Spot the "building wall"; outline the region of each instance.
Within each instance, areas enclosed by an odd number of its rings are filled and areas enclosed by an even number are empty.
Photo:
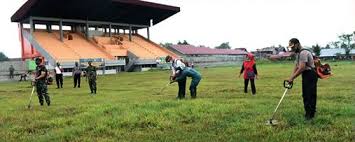
[[[14,74],[16,75],[17,74],[21,74],[27,72],[27,67],[26,62],[22,61],[2,61],[4,62],[0,62],[0,81],[4,81],[9,80],[9,68],[12,64],[15,70]],[[19,79],[19,76],[14,76],[15,80]]]
[[[242,63],[244,59],[245,56],[243,55],[197,55],[193,56],[184,56],[183,58],[190,63],[193,63],[194,65],[201,66],[218,66],[233,65],[237,65]]]

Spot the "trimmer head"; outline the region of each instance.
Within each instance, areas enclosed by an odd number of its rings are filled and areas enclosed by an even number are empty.
[[[279,124],[279,122],[277,120],[273,119],[269,119],[268,121],[267,119],[266,125],[274,126]]]

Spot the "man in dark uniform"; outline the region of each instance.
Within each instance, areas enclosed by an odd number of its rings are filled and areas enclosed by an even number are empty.
[[[171,56],[167,56],[165,59],[165,60],[167,63],[171,62],[171,68],[172,72],[170,77],[170,81],[173,81],[177,78],[175,77],[179,77],[179,76],[182,71],[186,66],[180,59],[173,59]],[[183,99],[185,98],[186,90],[186,75],[185,77],[182,77],[177,81],[178,83],[179,90],[178,88],[178,94],[177,99]]]
[[[48,90],[46,82],[47,77],[48,73],[47,69],[46,68],[42,63],[42,59],[36,57],[35,62],[37,66],[36,68],[36,72],[34,80],[34,84],[36,87],[36,89],[39,100],[40,105],[43,106],[44,100],[45,99],[48,106],[50,106],[51,100],[50,102],[50,97],[48,95]]]
[[[91,92],[92,95],[93,93],[96,94],[97,90],[96,84],[97,74],[96,70],[97,70],[95,66],[93,66],[91,61],[89,61],[88,64],[89,65],[86,69],[86,76],[88,80],[89,85]]]
[[[76,88],[78,84],[78,89],[79,87],[80,89],[81,79],[81,74],[82,72],[78,62],[75,62],[75,66],[74,66],[72,75],[74,79],[74,88]]]
[[[10,79],[14,79],[14,73],[15,69],[14,69],[13,65],[10,65],[9,72],[10,73],[9,77]]]
[[[302,74],[302,93],[304,105],[304,108],[306,112],[305,114],[305,118],[306,120],[310,120],[314,118],[316,110],[317,90],[317,84],[318,78],[315,69],[315,67],[312,53],[309,50],[303,49],[298,39],[294,38],[289,41],[289,46],[292,50],[292,51],[296,53],[296,61],[294,69],[292,74],[288,81],[289,82],[293,82],[298,76]]]

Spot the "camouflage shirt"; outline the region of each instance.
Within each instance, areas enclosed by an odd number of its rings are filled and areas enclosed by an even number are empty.
[[[97,76],[96,70],[97,70],[95,66],[88,66],[86,69],[86,74],[89,79],[96,79],[96,74]]]
[[[38,65],[36,68],[36,78],[42,75],[42,72],[45,72],[46,76],[45,74],[45,77],[42,78],[37,81],[45,81],[46,80],[47,72],[48,72],[45,66],[43,65]]]

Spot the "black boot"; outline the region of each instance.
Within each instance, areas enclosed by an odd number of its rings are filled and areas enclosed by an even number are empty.
[[[306,121],[311,120],[312,120],[313,117],[312,117],[310,112],[306,112],[305,116],[305,120],[308,120]]]
[[[191,89],[190,92],[191,93],[191,97],[192,99],[196,99],[197,95],[196,89]]]
[[[51,103],[50,102],[49,100],[47,103],[47,104],[49,107]]]
[[[94,94],[98,93],[97,92],[96,88],[94,91]]]

